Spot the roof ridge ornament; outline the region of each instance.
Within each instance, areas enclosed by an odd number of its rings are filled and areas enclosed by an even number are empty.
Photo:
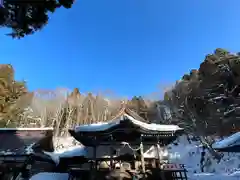
[[[118,113],[112,118],[111,119],[110,121],[115,119],[124,114],[125,112],[126,114],[127,105],[126,101],[122,100],[121,103],[121,107]]]

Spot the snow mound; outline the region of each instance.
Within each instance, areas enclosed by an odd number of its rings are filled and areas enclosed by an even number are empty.
[[[81,146],[71,146],[73,147],[59,149],[53,152],[45,152],[44,150],[44,153],[51,157],[53,161],[57,164],[59,164],[60,160],[60,158],[74,157],[77,156],[87,156],[87,151],[85,147]]]
[[[64,151],[69,149],[70,148],[77,146],[81,146],[81,143],[80,143],[71,136],[67,136],[69,137],[54,137],[53,139],[54,149],[57,151]]]
[[[54,137],[53,140],[54,147],[55,151],[53,152],[48,152],[44,151],[44,153],[51,157],[52,160],[57,164],[59,164],[60,158],[63,157],[67,157],[82,156],[86,156],[87,154],[87,152],[85,148],[78,142],[72,137]]]
[[[68,180],[69,175],[66,173],[39,173],[37,174],[36,174],[29,179],[31,180]]]

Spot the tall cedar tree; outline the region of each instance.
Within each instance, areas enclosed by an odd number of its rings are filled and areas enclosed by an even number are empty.
[[[57,8],[63,7],[69,9],[71,8],[74,2],[74,0],[2,0],[3,4],[0,8],[0,27],[4,27],[11,28],[12,32],[8,34],[6,34],[14,38],[21,38],[27,35],[33,34],[35,32],[42,29],[48,22],[49,16],[49,12],[54,13]]]

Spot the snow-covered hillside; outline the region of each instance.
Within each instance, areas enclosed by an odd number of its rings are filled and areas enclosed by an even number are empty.
[[[185,164],[186,167],[188,171],[189,177],[191,179],[197,180],[199,179],[218,180],[225,179],[223,180],[234,179],[240,179],[240,154],[234,153],[223,153],[223,157],[220,162],[219,162],[213,158],[207,150],[205,150],[205,155],[204,160],[202,164],[204,165],[204,169],[203,167],[204,172],[201,172],[201,167],[200,163],[201,159],[201,152],[203,151],[202,147],[199,142],[195,141],[191,141],[191,143],[187,140],[186,136],[183,136],[178,139],[177,144],[177,145],[172,144],[168,146],[170,161],[174,163],[180,163]]]
[[[199,142],[195,141],[189,142],[185,136],[181,136],[177,141],[177,143],[172,144],[167,147],[169,154],[170,162],[175,163],[180,163],[185,165],[188,171],[188,175],[190,180],[235,180],[240,179],[240,154],[232,153],[223,153],[223,157],[221,161],[214,160],[210,154],[206,151],[204,160],[202,164],[204,165],[203,172],[201,172],[201,166],[200,164],[202,148]],[[67,139],[58,139],[58,146],[56,154],[59,156],[62,152],[67,151],[69,156],[71,150],[69,149],[74,149],[74,155],[77,151],[77,145],[79,148],[79,154],[83,150],[74,142],[72,138]],[[46,173],[42,173],[36,175],[31,178],[31,180],[40,180],[38,179],[53,180],[59,179],[63,180],[67,179],[68,175],[66,174],[58,174],[56,173],[52,174]]]

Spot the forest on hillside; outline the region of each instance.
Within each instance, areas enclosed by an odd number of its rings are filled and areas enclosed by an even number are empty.
[[[10,65],[4,64],[0,66],[0,127],[53,127],[60,132],[67,132],[67,129],[78,124],[87,124],[111,120],[120,110],[123,105],[135,111],[147,121],[159,120],[164,120],[168,121],[170,119],[169,114],[165,114],[165,111],[161,110],[165,108],[161,101],[151,101],[139,96],[134,96],[131,100],[127,99],[115,97],[109,97],[100,93],[95,94],[91,93],[84,94],[76,87],[72,92],[65,88],[61,88],[54,90],[38,90],[34,92],[29,92],[26,83],[17,81],[14,78],[14,68]]]
[[[78,124],[86,124],[104,121],[108,121],[116,115],[124,104],[129,108],[136,112],[147,121],[151,122],[168,124],[172,123],[177,124],[185,128],[187,132],[200,135],[215,134],[225,134],[238,130],[240,124],[238,120],[240,116],[240,103],[239,98],[240,86],[240,54],[233,54],[223,49],[219,48],[212,54],[208,54],[204,60],[200,65],[199,69],[195,69],[186,74],[169,89],[165,92],[163,100],[149,100],[140,96],[135,96],[131,99],[117,98],[111,98],[99,93],[95,94],[91,93],[84,94],[76,87],[72,92],[63,88],[53,90],[40,90],[33,92],[29,92],[25,82],[16,81],[14,78],[14,68],[10,65],[4,64],[0,65],[0,127],[55,127],[57,133],[62,133],[67,132],[67,129]]]
[[[194,69],[182,76],[181,80],[177,81],[173,88],[165,93],[165,99],[169,104],[175,117],[179,119],[185,128],[200,135],[225,135],[239,130],[240,125],[239,121],[240,115],[240,95],[239,97],[240,89],[240,54],[231,53],[226,50],[218,48],[212,54],[208,54],[200,65],[199,69]]]

